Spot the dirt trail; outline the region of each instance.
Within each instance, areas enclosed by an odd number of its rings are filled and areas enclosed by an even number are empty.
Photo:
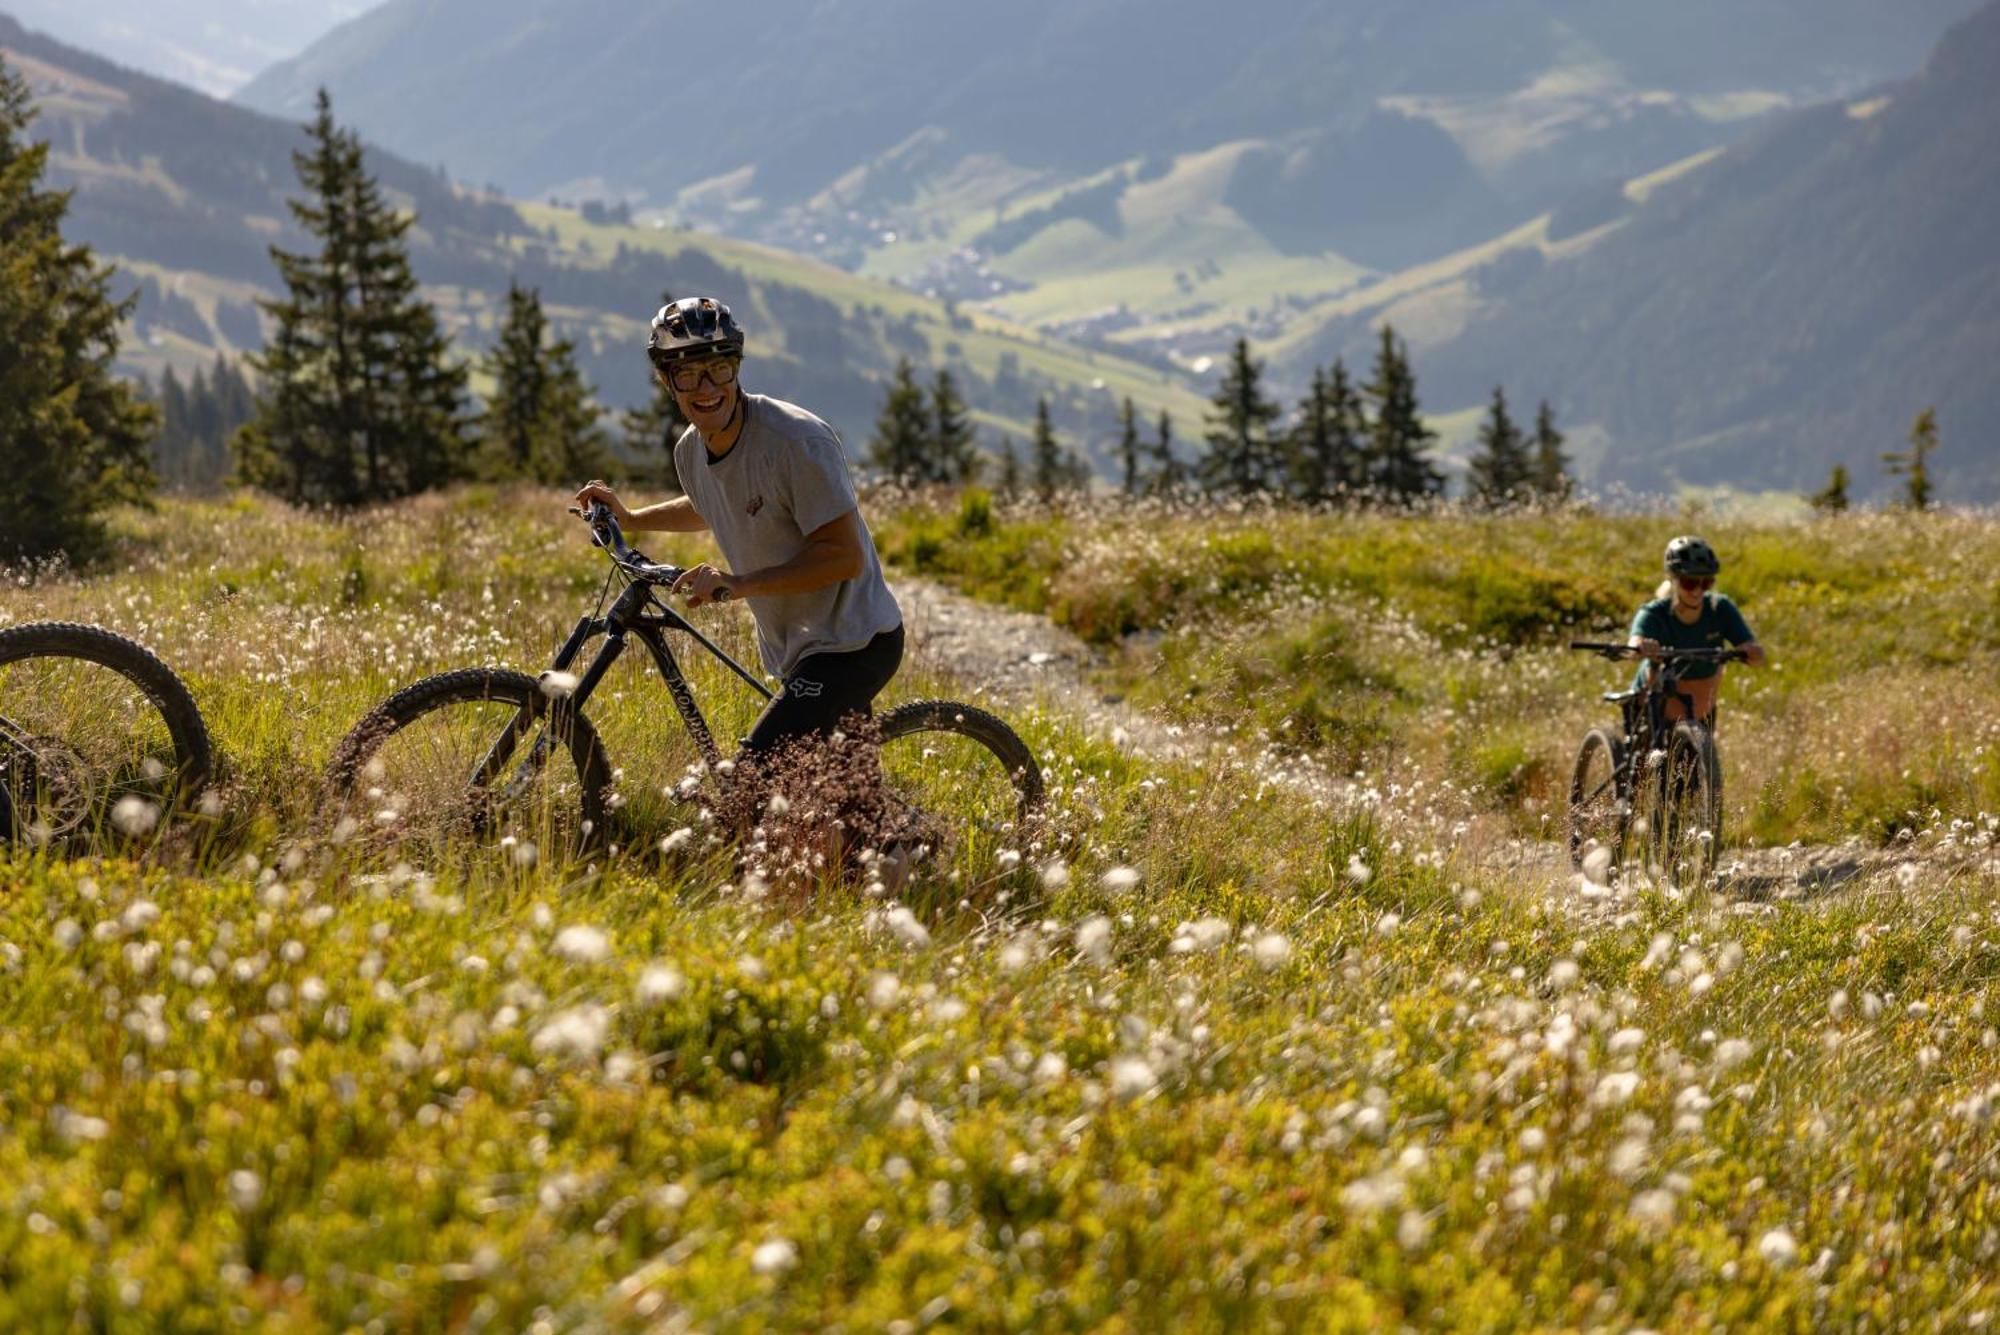
[[[909,627],[914,659],[964,682],[974,698],[1000,708],[1038,706],[1076,718],[1087,732],[1140,756],[1213,765],[1255,765],[1259,778],[1331,803],[1366,801],[1369,793],[1351,780],[1296,757],[1275,758],[1228,735],[1169,724],[1096,687],[1091,678],[1106,656],[1043,617],[981,603],[931,581],[903,576],[891,581]],[[1905,887],[1968,874],[2000,879],[2000,853],[1992,847],[1927,844],[1880,849],[1852,841],[1845,844],[1729,849],[1722,858],[1723,887],[1744,906],[1816,897],[1887,877]],[[1578,885],[1565,848],[1550,842],[1494,840],[1474,859],[1477,864],[1547,878],[1551,884]]]

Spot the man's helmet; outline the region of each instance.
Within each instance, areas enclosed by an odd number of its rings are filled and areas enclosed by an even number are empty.
[[[1665,569],[1670,575],[1715,576],[1720,572],[1720,561],[1712,547],[1699,536],[1685,535],[1671,539],[1665,550]]]
[[[709,297],[689,297],[664,305],[652,320],[647,352],[654,366],[664,367],[678,361],[722,355],[742,355],[745,338],[727,306]]]

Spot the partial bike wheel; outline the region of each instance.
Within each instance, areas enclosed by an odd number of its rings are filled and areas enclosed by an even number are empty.
[[[1658,851],[1663,876],[1677,888],[1692,888],[1705,882],[1714,870],[1721,833],[1721,780],[1719,760],[1708,728],[1696,723],[1684,721],[1676,724],[1670,739],[1664,777],[1665,788]]]
[[[333,838],[433,859],[504,842],[516,862],[526,866],[543,854],[574,856],[592,849],[603,836],[611,768],[589,721],[558,706],[533,676],[501,669],[468,669],[427,678],[395,694],[364,717],[338,745],[328,771]]]
[[[60,846],[108,832],[135,839],[150,834],[177,808],[195,800],[213,772],[210,738],[190,691],[166,665],[139,644],[101,628],[65,623],[36,623],[0,630],[0,844],[16,841],[36,846]]]
[[[1579,749],[1572,778],[1569,807],[1569,849],[1573,867],[1582,868],[1586,852],[1595,847],[1608,847],[1616,866],[1630,814],[1626,796],[1620,789],[1624,747],[1622,740],[1603,729],[1592,729],[1586,734]]]
[[[878,718],[884,783],[896,805],[912,818],[914,835],[956,852],[993,851],[1019,841],[1023,828],[1033,819],[1043,799],[1043,777],[1031,751],[1007,723],[988,712],[966,704],[931,700],[902,705]]]

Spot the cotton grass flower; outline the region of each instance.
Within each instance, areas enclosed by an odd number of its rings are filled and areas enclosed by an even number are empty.
[[[1140,884],[1142,878],[1139,870],[1133,867],[1120,865],[1107,870],[1100,876],[1100,887],[1107,892],[1116,895],[1130,892]]]
[[[1758,1252],[1765,1262],[1775,1269],[1788,1268],[1797,1262],[1799,1251],[1798,1244],[1791,1233],[1783,1228],[1776,1228],[1764,1233],[1758,1244]]]
[[[1227,943],[1231,935],[1231,929],[1228,922],[1218,917],[1207,917],[1191,923],[1183,923],[1178,927],[1169,947],[1170,952],[1178,954],[1206,953],[1214,951]]]
[[[896,939],[909,949],[922,949],[930,946],[932,939],[930,932],[907,906],[897,905],[884,914],[884,922]]]
[[[677,1000],[686,992],[686,979],[680,970],[669,964],[655,963],[644,969],[637,980],[635,993],[638,1004],[647,1008],[657,1008]]]
[[[1112,1095],[1122,1101],[1132,1101],[1150,1093],[1158,1086],[1158,1077],[1152,1066],[1141,1057],[1127,1056],[1113,1060],[1108,1071]]]
[[[132,838],[139,838],[151,833],[157,827],[160,816],[160,806],[135,794],[127,794],[114,804],[110,818],[113,825],[120,833]]]
[[[800,1260],[797,1246],[788,1240],[774,1239],[760,1244],[753,1252],[751,1260],[752,1269],[757,1274],[768,1277],[780,1276],[794,1269]]]
[[[1078,926],[1075,935],[1075,943],[1078,954],[1090,963],[1101,966],[1109,962],[1113,928],[1110,919],[1102,915],[1096,915],[1087,919]]]
[[[610,1014],[604,1007],[592,1003],[562,1010],[550,1018],[535,1034],[530,1046],[535,1053],[580,1060],[594,1060],[602,1050],[609,1030]]]
[[[1269,932],[1258,936],[1252,947],[1253,957],[1259,966],[1267,970],[1276,970],[1288,963],[1293,953],[1292,942],[1281,933]]]
[[[612,946],[609,937],[597,927],[583,924],[576,924],[564,928],[556,937],[552,945],[552,953],[572,963],[588,965],[602,964],[612,957]]]

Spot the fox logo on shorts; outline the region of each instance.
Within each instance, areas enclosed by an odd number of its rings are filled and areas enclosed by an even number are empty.
[[[755,517],[764,505],[764,498],[759,494],[751,499],[746,508],[746,514],[751,517]]]
[[[795,697],[808,698],[818,698],[823,692],[824,687],[822,683],[801,678],[794,678],[786,684],[788,692]]]

